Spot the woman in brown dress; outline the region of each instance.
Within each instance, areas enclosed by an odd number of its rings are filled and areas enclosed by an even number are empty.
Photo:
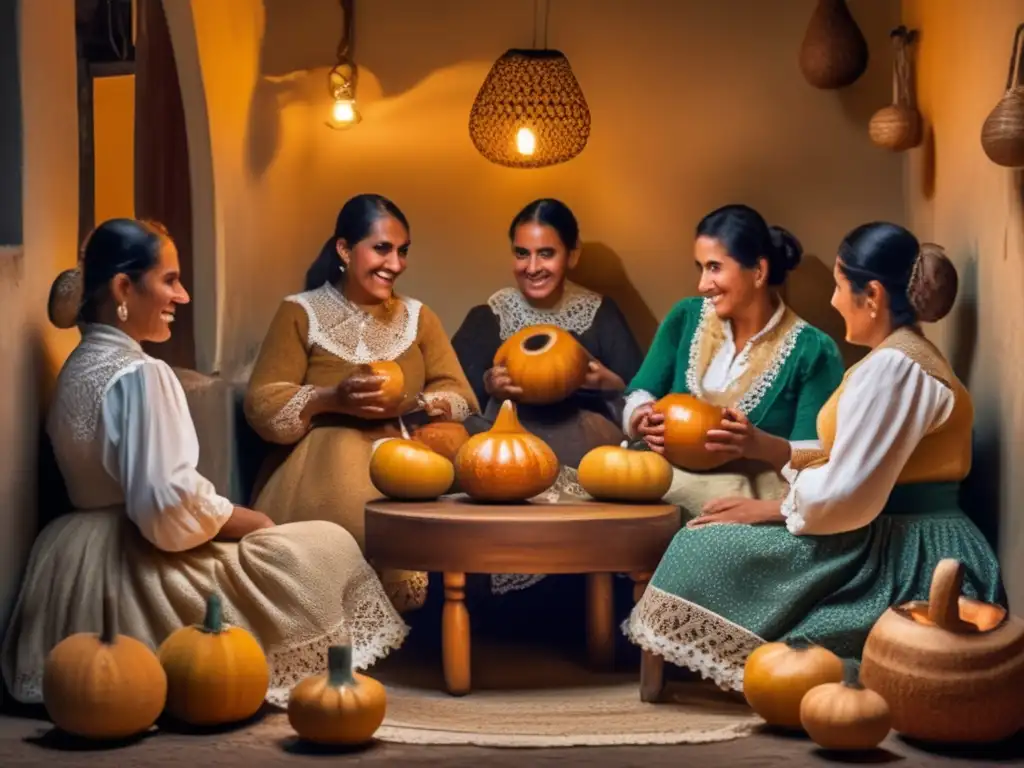
[[[364,504],[380,495],[370,481],[368,468],[373,443],[380,438],[402,436],[403,423],[418,420],[463,420],[480,409],[438,317],[419,301],[396,294],[393,286],[406,268],[410,239],[408,221],[394,203],[379,195],[363,194],[350,199],[339,212],[334,233],[308,271],[305,292],[285,298],[273,320],[251,375],[245,402],[246,419],[263,439],[289,448],[288,454],[259,492],[255,507],[279,522],[326,520],[340,524],[364,547]],[[389,595],[400,610],[418,607],[425,599],[426,573],[395,572],[381,574]],[[368,374],[366,364],[394,360],[404,374],[404,403],[401,418],[385,413],[381,378]]]

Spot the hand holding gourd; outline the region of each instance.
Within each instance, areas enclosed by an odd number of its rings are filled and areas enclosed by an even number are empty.
[[[339,383],[334,390],[335,405],[340,412],[353,415],[382,414],[385,409],[382,403],[384,396],[383,386],[385,382],[384,377],[360,373],[356,373]]]
[[[522,388],[514,385],[506,367],[498,365],[491,368],[484,375],[484,388],[491,397],[500,400],[514,400],[523,392]]]
[[[589,389],[615,391],[621,391],[625,389],[625,384],[620,377],[597,360],[592,358],[589,362],[586,376],[584,382],[584,387]]]
[[[664,453],[665,432],[664,415],[653,410],[653,402],[638,407],[631,420],[632,432],[641,436],[651,450],[658,453]]]

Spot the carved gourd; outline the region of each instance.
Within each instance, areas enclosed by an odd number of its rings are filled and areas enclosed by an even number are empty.
[[[857,80],[866,70],[869,56],[867,42],[847,6],[845,0],[819,0],[805,33],[799,56],[799,66],[806,80],[817,89],[836,89],[848,86]]]
[[[588,371],[589,355],[579,342],[569,333],[554,325],[534,325],[523,329],[509,337],[499,348],[494,358],[494,365],[505,367],[513,384],[522,389],[522,394],[516,397],[518,401],[527,404],[549,404],[563,401],[583,385]]]
[[[523,428],[517,417],[515,404],[507,399],[502,405],[493,427],[488,431],[472,436],[459,450],[455,460],[455,471],[459,488],[473,500],[489,502],[512,502],[526,500],[550,488],[557,478],[560,464],[552,449],[540,438]]]
[[[705,448],[708,430],[720,428],[724,410],[688,394],[672,393],[658,400],[653,407],[654,412],[664,415],[665,436],[664,456],[672,464],[683,469],[694,471],[704,471],[717,468],[728,462],[729,457],[709,451]]]
[[[928,601],[912,602],[888,609],[873,626],[865,643],[860,674],[863,684],[883,696],[891,709],[893,728],[901,734],[926,741],[954,743],[993,742],[1007,738],[1024,726],[1024,620],[1009,615],[1003,607],[961,596],[964,565],[953,558],[940,561],[934,572]]]

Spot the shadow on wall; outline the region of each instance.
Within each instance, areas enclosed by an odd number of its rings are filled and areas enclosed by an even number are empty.
[[[841,316],[831,305],[831,299],[835,285],[832,268],[823,263],[816,255],[804,254],[799,267],[788,276],[784,292],[786,303],[804,320],[828,334],[838,345],[846,368],[848,368],[862,358],[866,352],[865,348],[850,344],[845,341],[845,324]]]
[[[609,297],[617,303],[642,349],[648,349],[659,324],[658,319],[644,301],[639,292],[629,279],[620,256],[608,246],[599,242],[585,242],[578,265],[570,274],[569,278],[580,285]]]

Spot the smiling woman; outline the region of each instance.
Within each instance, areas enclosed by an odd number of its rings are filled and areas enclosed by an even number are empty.
[[[438,317],[419,301],[395,293],[395,284],[405,270],[411,243],[409,222],[397,205],[380,195],[362,194],[348,200],[339,212],[334,231],[306,274],[306,291],[285,299],[271,324],[250,380],[244,406],[248,421],[265,440],[281,445],[285,454],[254,502],[278,523],[303,520],[330,520],[343,526],[363,545],[365,503],[380,495],[370,480],[369,463],[373,443],[380,438],[401,436],[402,422],[463,421],[479,408]],[[425,600],[426,574],[395,572],[382,574],[390,596],[399,609],[417,607]],[[373,375],[369,365],[391,360],[401,371],[402,390],[396,410],[380,376]]]

